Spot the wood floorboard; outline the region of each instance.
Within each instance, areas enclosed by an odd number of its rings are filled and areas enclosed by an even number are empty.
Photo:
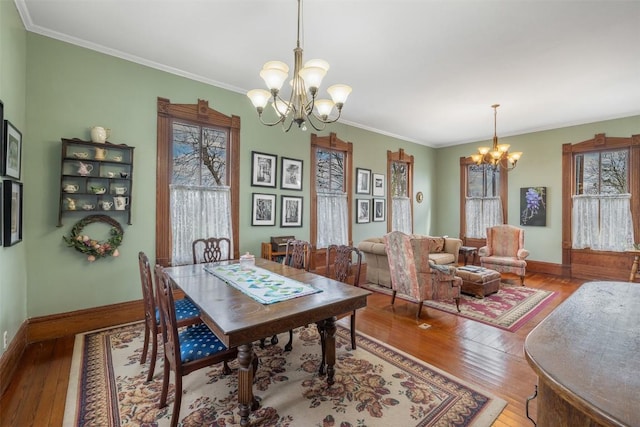
[[[553,291],[558,293],[551,303],[520,329],[512,333],[430,308],[423,309],[422,318],[416,319],[417,305],[398,299],[392,307],[389,295],[375,293],[369,297],[367,307],[357,312],[357,329],[362,332],[399,349],[463,380],[486,390],[507,401],[507,405],[493,425],[497,427],[532,426],[525,413],[525,401],[533,392],[537,379],[524,358],[523,345],[527,334],[545,317],[580,286],[584,281],[566,279],[534,273],[527,276],[526,286]],[[0,399],[0,427],[62,426],[74,339],[73,335],[28,346],[24,354],[20,365],[4,395]],[[431,326],[427,329],[418,328],[423,322]],[[531,405],[531,413],[535,415],[535,400]],[[519,284],[515,279],[512,284]]]

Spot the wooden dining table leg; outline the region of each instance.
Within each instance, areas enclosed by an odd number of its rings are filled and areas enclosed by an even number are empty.
[[[238,390],[239,412],[241,419],[240,426],[249,426],[249,416],[251,411],[257,409],[259,404],[253,393],[252,384],[253,386],[253,360],[255,356],[253,352],[252,343],[239,345],[237,358],[239,366],[238,373]]]
[[[334,384],[334,378],[335,372],[334,368],[336,357],[335,339],[336,327],[336,317],[332,317],[325,320],[324,326],[325,338],[325,350],[327,369],[327,381],[328,385]]]

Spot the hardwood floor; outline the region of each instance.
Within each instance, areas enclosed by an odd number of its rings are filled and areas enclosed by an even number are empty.
[[[369,297],[367,307],[357,312],[357,330],[390,344],[432,365],[480,387],[506,400],[508,404],[493,425],[497,427],[510,426],[533,426],[525,414],[525,400],[534,390],[537,379],[524,357],[523,346],[527,334],[545,317],[580,286],[585,281],[559,278],[554,276],[533,273],[527,275],[526,286],[555,291],[557,295],[546,308],[514,334],[470,320],[429,308],[424,308],[419,322],[415,317],[416,304],[397,299],[392,308],[389,296],[377,293]],[[0,400],[0,427],[50,426],[55,427],[62,425],[69,373],[73,349],[74,336],[37,343],[28,346],[23,357],[23,361],[6,392]],[[505,276],[511,284],[517,284],[519,280],[515,277]],[[422,323],[428,323],[431,327],[425,330],[418,327]],[[530,407],[535,420],[535,400]]]

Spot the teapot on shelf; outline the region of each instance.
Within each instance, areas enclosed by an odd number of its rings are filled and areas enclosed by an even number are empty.
[[[90,164],[85,163],[81,162],[77,162],[79,163],[77,173],[82,176],[85,176],[90,175],[91,171],[93,170],[93,166]]]
[[[78,191],[79,190],[79,186],[78,185],[70,184],[66,184],[63,188],[63,190],[67,193],[74,193]]]
[[[99,126],[94,126],[90,128],[91,134],[91,141],[94,142],[98,143],[102,143],[106,142],[107,138],[110,137],[110,129]]]

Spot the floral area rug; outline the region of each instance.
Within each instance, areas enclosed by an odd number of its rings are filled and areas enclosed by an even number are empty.
[[[482,299],[464,294],[461,295],[460,307],[461,313],[458,312],[453,301],[425,301],[423,305],[467,318],[487,324],[512,332],[517,330],[546,306],[555,296],[555,292],[520,286],[509,286],[502,283],[500,289],[497,293],[491,294]]]
[[[335,384],[328,387],[325,377],[319,377],[317,371],[320,355],[319,335],[314,325],[295,330],[293,351],[284,353],[282,345],[255,346],[260,361],[254,384],[254,392],[260,402],[260,408],[252,412],[250,419],[252,426],[468,426],[490,426],[505,406],[506,402],[480,389],[365,335],[357,334],[357,350],[350,349],[350,335],[347,329],[339,325],[336,337],[336,367]],[[163,357],[159,357],[154,377],[150,383],[145,383],[148,364],[139,365],[144,327],[141,322],[77,335],[75,345],[63,426],[169,426],[174,395],[172,372],[167,408],[157,409],[161,390]],[[181,426],[239,426],[237,395],[237,363],[233,361],[231,375],[222,374],[222,367],[216,365],[196,371],[184,377],[180,422]],[[281,342],[286,342],[287,336],[281,335]]]

